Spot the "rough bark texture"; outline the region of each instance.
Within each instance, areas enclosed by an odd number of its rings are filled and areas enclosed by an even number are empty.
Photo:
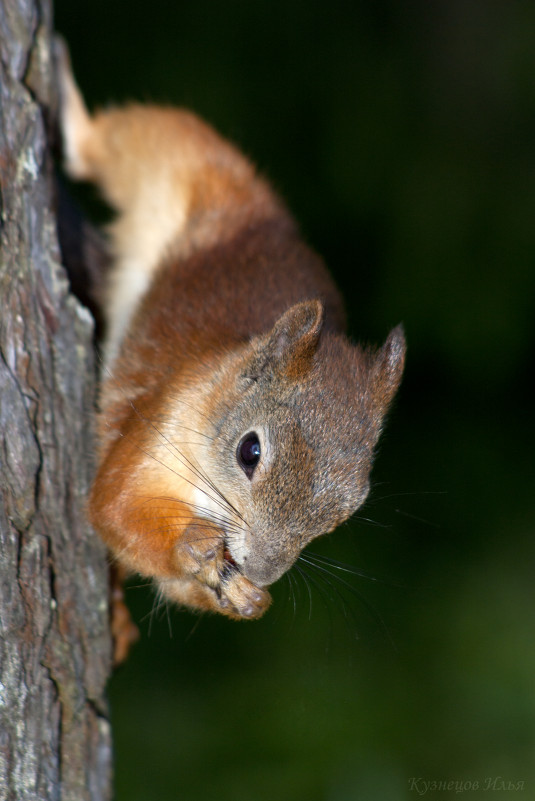
[[[106,555],[85,521],[84,506],[92,468],[94,395],[95,387],[91,317],[70,294],[65,274],[59,262],[47,126],[54,117],[56,103],[51,56],[51,8],[48,0],[0,0],[0,545],[0,799],[9,801],[106,799],[110,797],[110,732],[103,689],[110,670]]]

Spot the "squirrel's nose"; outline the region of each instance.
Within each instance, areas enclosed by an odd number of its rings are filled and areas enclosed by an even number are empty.
[[[258,553],[248,555],[240,566],[242,574],[258,587],[264,587],[270,585],[283,575],[291,566],[295,560],[295,557],[289,559],[286,555],[274,555],[269,557],[265,557]]]

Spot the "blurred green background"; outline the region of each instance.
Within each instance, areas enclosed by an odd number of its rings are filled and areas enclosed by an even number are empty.
[[[439,782],[466,782],[464,796],[508,799],[535,798],[535,556],[533,378],[535,363],[535,3],[492,0],[385,1],[199,0],[191,1],[56,0],[56,25],[70,43],[76,75],[90,105],[134,98],[177,103],[193,108],[250,154],[287,200],[310,243],[324,255],[347,299],[352,337],[377,343],[402,319],[409,343],[407,374],[378,453],[372,497],[352,522],[311,549],[367,573],[377,581],[332,568],[331,574],[309,571],[308,587],[296,572],[274,586],[275,605],[262,621],[244,624],[153,607],[153,593],[135,581],[127,594],[143,637],[109,687],[116,741],[116,801],[355,801],[459,798]]]

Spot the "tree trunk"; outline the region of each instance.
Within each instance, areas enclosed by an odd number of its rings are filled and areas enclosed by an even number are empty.
[[[84,505],[92,470],[95,382],[91,318],[70,293],[66,276],[59,262],[49,139],[57,105],[51,50],[51,6],[49,0],[0,0],[0,527],[0,800],[13,801],[46,800],[99,801],[110,797],[110,732],[104,690],[110,667],[111,649],[108,620],[108,579],[105,550],[85,522]]]

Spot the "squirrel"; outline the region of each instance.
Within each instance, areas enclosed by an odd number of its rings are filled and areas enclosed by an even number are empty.
[[[216,611],[234,619],[258,619],[271,603],[268,587],[287,571],[311,540],[334,529],[360,507],[367,495],[374,452],[388,409],[402,377],[406,346],[402,326],[394,327],[382,347],[370,350],[351,343],[346,336],[342,298],[321,259],[302,240],[297,225],[282,201],[239,150],[188,110],[136,104],[89,113],[73,76],[67,51],[59,42],[60,114],[65,170],[72,179],[94,182],[117,215],[108,230],[112,259],[104,310],[106,325],[98,418],[98,464],[88,503],[89,518],[121,568],[153,579],[164,596],[192,609]]]

